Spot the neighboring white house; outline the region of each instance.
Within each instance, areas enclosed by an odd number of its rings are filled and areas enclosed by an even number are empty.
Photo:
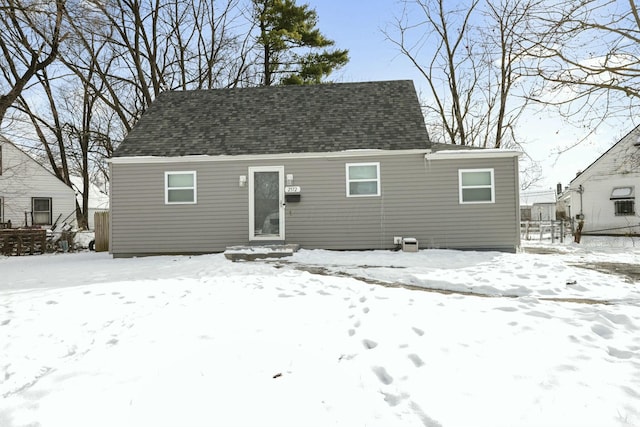
[[[553,190],[542,190],[544,191],[526,192],[522,192],[520,195],[520,204],[521,220],[545,221],[556,220],[556,192]]]
[[[69,225],[75,225],[75,194],[73,190],[61,181],[57,177],[4,137],[0,136],[0,222],[11,222],[13,228],[36,225],[34,226],[50,227],[54,225],[61,226],[65,223]]]
[[[575,178],[571,182],[568,189],[564,193],[562,198],[567,200],[568,209],[575,218],[584,220],[583,234],[621,235],[640,234],[640,220],[635,204],[636,189],[640,191],[640,125],[630,132],[597,159]]]
[[[95,213],[100,212],[108,212],[109,208],[109,199],[107,187],[101,188],[93,182],[89,182],[88,203],[88,226],[89,230],[95,230],[94,219]],[[73,176],[71,178],[71,182],[76,194],[78,205],[82,206],[82,194],[83,182],[81,177]]]

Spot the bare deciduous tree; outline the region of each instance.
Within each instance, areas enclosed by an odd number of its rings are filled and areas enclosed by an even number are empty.
[[[78,224],[87,224],[89,182],[93,177],[106,172],[105,159],[161,91],[236,86],[250,80],[246,77],[250,35],[239,36],[234,33],[236,22],[242,15],[239,0],[216,1],[212,0],[187,1],[173,0],[68,0],[58,4],[56,30],[66,35],[56,46],[56,53],[48,69],[39,68],[33,72],[34,81],[28,95],[17,97],[13,104],[25,124],[29,122],[51,169],[61,180],[70,185],[72,176],[80,176],[83,182],[81,188],[82,202],[78,209]],[[37,21],[26,21],[24,31],[40,34]],[[96,179],[103,182],[109,178],[105,175]]]
[[[536,45],[536,60],[530,72],[541,79],[539,89],[533,98],[545,105],[557,106],[565,118],[589,130],[593,130],[604,120],[613,116],[632,118],[637,114],[640,98],[640,16],[637,2],[633,0],[588,0],[576,1],[565,0],[549,3],[544,11],[539,11],[535,16],[536,24],[528,34],[530,42]]]
[[[424,78],[430,91],[424,105],[427,124],[435,137],[442,135],[445,143],[497,148],[519,144],[514,131],[515,124],[527,101],[513,93],[524,74],[520,64],[528,49],[527,45],[521,37],[521,33],[527,26],[529,13],[540,2],[533,0],[521,0],[486,3],[474,0],[462,7],[448,9],[446,0],[405,0],[403,15],[394,22],[393,31],[385,31],[388,40],[395,44],[404,57],[408,58]]]
[[[108,94],[103,100],[117,109],[127,131],[161,91],[167,90],[205,88],[236,86],[241,82],[246,71],[247,42],[232,32],[232,25],[239,16],[238,0],[228,0],[221,2],[210,0],[191,1],[129,0],[113,0],[109,2],[89,0],[90,7],[79,14],[77,9],[71,12],[67,9],[67,15],[83,48],[82,55],[87,59],[78,65],[72,57],[66,63],[69,68],[87,69],[87,61],[97,60],[110,66],[109,70],[97,70],[95,77],[104,83]]]
[[[385,35],[415,67],[424,78],[429,88],[432,99],[424,105],[427,123],[436,130],[436,134],[442,133],[447,142],[462,145],[473,145],[473,141],[468,140],[467,120],[478,79],[476,68],[476,57],[470,54],[475,44],[469,36],[469,22],[471,15],[477,7],[479,0],[473,0],[467,9],[445,10],[444,0],[406,0],[404,4],[403,14],[394,23],[393,32],[385,30]]]
[[[64,36],[61,32],[62,15],[65,1],[59,0],[48,2],[33,0],[1,0],[0,5],[0,27],[2,31],[0,38],[0,77],[0,124],[8,110],[18,98],[35,75],[53,63],[57,56],[59,47]]]

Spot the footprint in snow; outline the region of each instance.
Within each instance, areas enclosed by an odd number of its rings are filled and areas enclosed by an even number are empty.
[[[424,335],[424,331],[421,329],[416,327],[412,327],[412,329],[418,336],[422,336]]]
[[[377,347],[378,345],[378,343],[374,341],[367,339],[363,339],[362,342],[365,348],[368,349],[372,349]]]
[[[640,394],[630,387],[626,386],[621,386],[620,388],[627,394],[633,398],[638,399],[640,399]]]
[[[530,316],[543,318],[547,319],[551,319],[552,316],[547,313],[542,312],[534,310],[524,313]]]
[[[632,323],[631,319],[627,316],[623,314],[615,314],[606,312],[602,312],[601,315],[602,316],[614,323],[621,325],[632,325]]]
[[[417,355],[413,353],[410,354],[406,356],[411,360],[411,361],[414,365],[414,366],[418,368],[424,366],[424,361]]]
[[[278,297],[283,298],[289,298],[294,296],[289,294],[284,293],[280,293],[279,295],[278,293]]]
[[[608,350],[608,354],[614,357],[621,359],[631,359],[634,355],[634,353],[630,351],[620,350],[609,346]]]
[[[385,385],[389,385],[389,384],[393,383],[393,377],[388,373],[384,367],[378,366],[373,366],[372,370],[379,380],[381,382]]]
[[[562,365],[558,365],[555,369],[561,372],[573,371],[577,371],[579,369],[575,366],[566,364],[560,364]]]
[[[605,326],[600,324],[596,324],[591,327],[591,330],[596,334],[603,338],[608,339],[612,337],[613,335],[613,331],[609,328]]]
[[[390,405],[388,406],[394,407],[401,403],[401,402],[409,397],[409,395],[405,393],[403,393],[399,395],[395,395],[390,393],[386,393],[382,392],[384,396],[384,400]]]
[[[496,307],[495,310],[499,310],[507,312],[512,312],[517,311],[517,308],[513,307]]]

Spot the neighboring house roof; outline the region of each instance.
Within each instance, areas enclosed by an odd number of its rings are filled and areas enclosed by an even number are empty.
[[[627,134],[614,144],[594,161],[585,169],[577,174],[570,182],[570,184],[577,180],[582,175],[590,169],[617,146],[619,144],[626,140],[627,138],[631,137],[633,133],[640,131],[640,124],[627,133]],[[635,145],[640,145],[640,134],[634,144]]]
[[[430,143],[419,103],[412,80],[375,82],[263,87],[188,91],[172,91],[161,93],[144,114],[115,152],[113,157],[145,156],[230,155],[326,152],[368,149],[392,150],[427,149]]]
[[[557,202],[556,192],[553,190],[543,190],[539,191],[526,192],[520,193],[520,206],[531,206],[537,204],[553,204]]]
[[[52,171],[47,168],[41,163],[32,157],[31,155],[4,136],[0,135],[0,144],[9,144],[28,158],[31,162],[44,171],[49,174],[53,178],[58,181],[62,182],[66,187],[66,184],[55,175]]]

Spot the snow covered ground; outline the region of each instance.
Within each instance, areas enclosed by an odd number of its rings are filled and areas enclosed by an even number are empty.
[[[0,426],[429,426],[640,426],[640,285],[627,277],[577,267],[602,263],[639,263],[640,244],[632,241],[602,241],[585,237],[581,245],[535,245],[560,251],[549,254],[422,250],[418,253],[302,251],[278,261],[230,263],[222,254],[191,257],[171,256],[113,260],[107,253],[83,253],[0,258]]]

